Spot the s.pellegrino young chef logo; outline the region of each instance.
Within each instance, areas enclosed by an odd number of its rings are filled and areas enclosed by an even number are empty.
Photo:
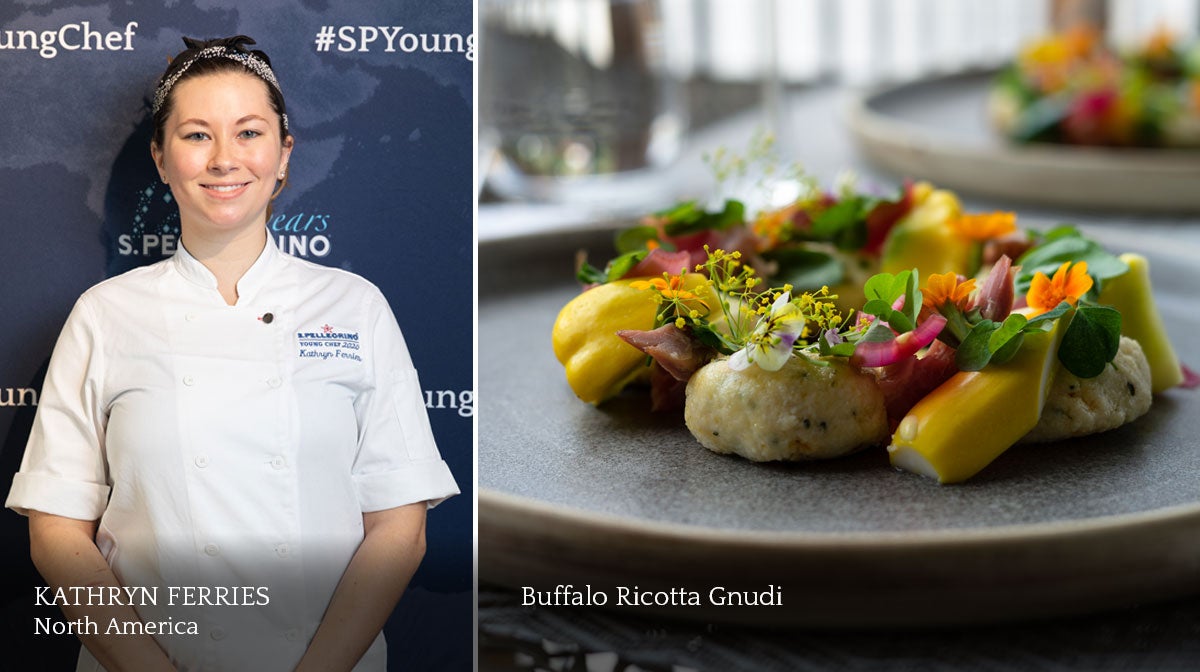
[[[358,332],[338,329],[326,323],[315,329],[297,332],[298,356],[305,359],[318,359],[323,360],[338,359],[362,362]]]

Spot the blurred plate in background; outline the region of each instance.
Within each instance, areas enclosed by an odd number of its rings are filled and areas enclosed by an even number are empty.
[[[849,117],[849,128],[869,160],[902,178],[929,180],[937,185],[981,196],[1009,199],[1017,203],[1062,206],[1091,210],[1191,213],[1200,212],[1200,151],[1181,149],[1115,149],[1043,144],[1023,146],[1011,145],[988,126],[985,104],[993,72],[949,76],[880,89],[863,95],[853,103]]]

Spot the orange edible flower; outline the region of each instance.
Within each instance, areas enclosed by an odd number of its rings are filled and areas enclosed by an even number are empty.
[[[1004,236],[1013,233],[1016,229],[1016,214],[1011,212],[998,211],[993,213],[963,214],[956,218],[949,220],[949,226],[961,237],[979,241],[983,241]]]
[[[664,272],[664,278],[651,278],[647,280],[636,280],[631,282],[630,286],[635,289],[643,290],[652,288],[658,291],[666,300],[688,300],[698,298],[693,292],[682,289],[685,280],[682,275],[668,276]]]
[[[753,223],[752,230],[761,240],[760,251],[765,251],[773,249],[791,233],[792,221],[799,208],[797,204],[775,210],[761,213]]]
[[[960,283],[957,274],[952,272],[941,274],[931,274],[927,280],[926,286],[921,288],[923,299],[923,305],[938,312],[944,304],[950,303],[965,312],[970,293],[975,290],[975,279],[969,279]]]
[[[1089,291],[1093,285],[1093,280],[1087,273],[1087,262],[1080,261],[1072,266],[1072,262],[1064,262],[1057,270],[1052,278],[1048,278],[1044,273],[1037,272],[1032,280],[1026,299],[1028,305],[1033,311],[1028,317],[1033,317],[1052,310],[1065,300],[1072,306],[1076,305],[1080,297]]]

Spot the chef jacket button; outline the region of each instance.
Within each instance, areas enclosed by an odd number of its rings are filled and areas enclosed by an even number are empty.
[[[276,469],[283,469],[286,465],[286,459],[281,456],[277,456],[272,458],[270,462],[271,466]]]
[[[282,380],[278,377],[271,377],[267,382],[270,387],[274,388],[278,388],[282,384]]]
[[[209,462],[209,458],[205,455],[199,455],[195,457],[195,465],[200,468],[204,468],[208,466]]]
[[[209,543],[204,546],[204,553],[210,556],[216,556],[220,554],[220,550],[218,545],[214,543]]]
[[[187,375],[183,377],[182,381],[186,386],[190,386],[194,385],[195,381],[194,377],[190,375]]]
[[[287,543],[277,545],[275,550],[280,557],[286,557],[289,555],[290,549]]]
[[[223,640],[226,636],[226,632],[222,627],[217,626],[212,629],[209,634],[210,638],[217,641]]]
[[[285,631],[284,636],[288,641],[295,641],[299,638],[300,634],[298,629],[293,628]]]

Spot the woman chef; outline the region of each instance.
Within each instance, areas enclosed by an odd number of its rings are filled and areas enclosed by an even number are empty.
[[[377,288],[354,274],[301,261],[278,251],[265,227],[270,202],[284,185],[294,144],[278,82],[265,53],[246,49],[254,40],[242,36],[204,42],[191,40],[162,75],[154,100],[153,158],[180,209],[181,245],[174,257],[102,282],[79,298],[56,345],[21,469],[16,475],[6,505],[29,517],[33,559],[83,641],[78,670],[330,670],[383,671],[387,657],[381,629],[423,556],[425,510],[459,491],[433,440],[415,372],[393,313]]]

